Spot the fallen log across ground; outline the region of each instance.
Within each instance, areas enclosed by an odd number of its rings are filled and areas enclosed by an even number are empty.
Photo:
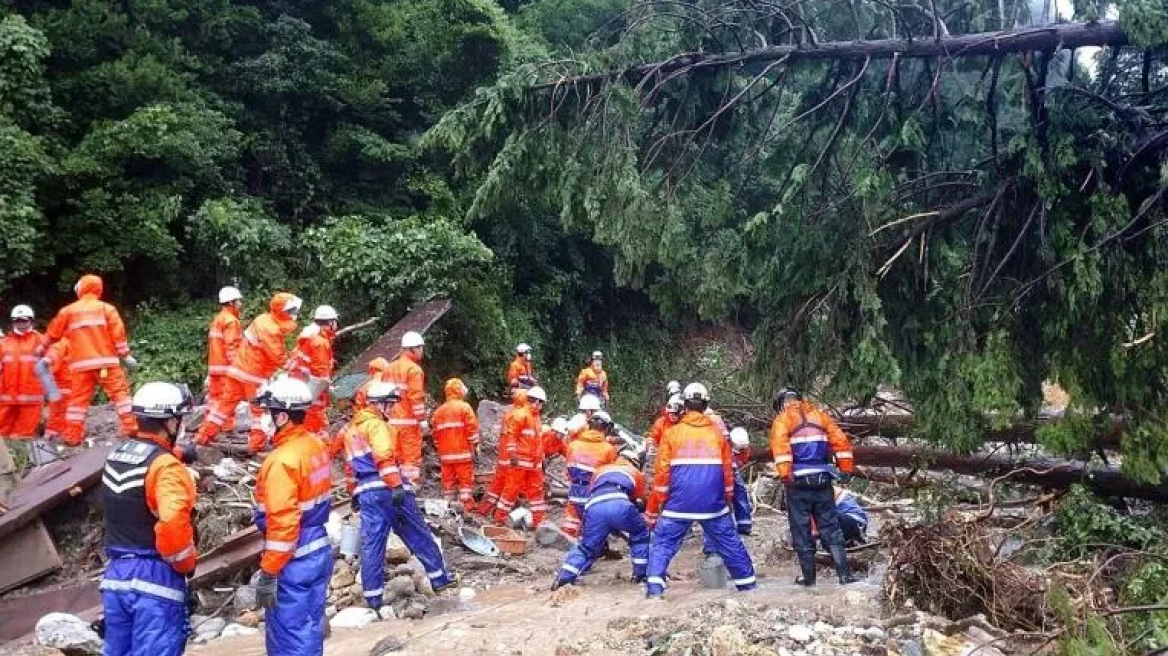
[[[1168,502],[1168,483],[1141,483],[1128,478],[1117,468],[1092,468],[1081,462],[1056,458],[1011,458],[1007,456],[983,454],[961,455],[925,446],[874,446],[858,445],[853,448],[856,464],[864,468],[896,468],[934,470],[949,470],[959,473],[1036,486],[1047,489],[1065,489],[1074,484],[1083,484],[1099,495],[1142,499],[1159,502]],[[752,460],[772,460],[770,449],[753,449]]]
[[[854,437],[882,437],[892,439],[910,437],[916,425],[914,415],[907,413],[879,415],[846,415],[842,417],[836,416],[837,422],[845,432]],[[1036,431],[1045,424],[1061,419],[1061,415],[1041,415],[1034,419],[1018,421],[1003,428],[987,430],[983,437],[985,442],[997,442],[1011,444],[1030,444],[1037,443]],[[1124,427],[1124,419],[1115,417],[1098,433],[1090,447],[1114,449],[1119,447]]]

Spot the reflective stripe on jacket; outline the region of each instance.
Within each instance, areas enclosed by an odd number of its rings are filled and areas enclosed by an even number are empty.
[[[685,520],[701,520],[713,518],[729,512],[729,501],[733,493],[733,472],[731,450],[728,442],[722,435],[710,417],[695,411],[688,411],[676,425],[668,429],[658,449],[654,477],[654,487],[649,499],[647,514]]]
[[[100,300],[104,284],[98,276],[86,275],[81,278],[76,286],[78,300],[64,307],[50,323],[46,332],[49,343],[68,339],[71,358],[70,367],[72,371],[89,371],[119,366],[119,358],[130,354],[126,330],[120,314],[113,306]]]
[[[213,319],[208,328],[208,373],[213,376],[226,374],[238,350],[242,340],[243,328],[239,315],[234,307],[224,306]]]
[[[473,460],[473,448],[478,443],[479,424],[475,413],[471,406],[459,397],[450,398],[435,410],[431,423],[434,442],[441,462],[446,463],[464,461],[468,462]]]
[[[849,473],[854,471],[852,448],[850,441],[830,416],[804,401],[797,401],[789,404],[771,423],[770,442],[778,476],[782,478],[807,475],[832,471],[832,456],[842,472]]]
[[[14,331],[6,334],[0,339],[0,404],[41,404],[44,400],[44,391],[35,371],[38,355],[45,348],[45,338],[38,332],[31,329],[22,334],[18,334]]]
[[[294,558],[307,555],[321,549],[331,548],[324,526],[329,514],[331,495],[329,457],[324,443],[300,425],[289,424],[279,430],[274,437],[275,449],[265,458],[258,475],[255,493],[255,524],[265,538],[260,568],[275,576]]]
[[[381,416],[380,412],[372,408],[363,408],[356,413],[351,421],[342,430],[339,436],[343,443],[347,482],[351,495],[368,490],[400,486],[404,483],[400,472],[398,443],[396,432]]]

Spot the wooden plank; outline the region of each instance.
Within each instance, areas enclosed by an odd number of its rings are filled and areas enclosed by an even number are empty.
[[[7,512],[0,516],[0,539],[4,538],[37,518],[46,511],[72,497],[71,491],[75,488],[85,489],[95,484],[100,480],[106,459],[113,446],[96,446],[69,458],[33,469],[17,486]]]
[[[0,594],[55,571],[62,566],[62,561],[48,532],[41,521],[37,519],[19,529],[0,542]]]
[[[95,619],[101,608],[101,599],[97,582],[87,581],[52,590],[0,600],[0,643],[24,640],[33,631],[36,622],[43,616],[52,612],[64,612],[78,615],[85,619]]]
[[[400,350],[401,337],[407,332],[414,331],[423,334],[448,312],[453,302],[448,299],[438,299],[424,303],[420,306],[411,310],[388,330],[373,344],[355,358],[337,374],[337,378],[354,373],[365,373],[368,362],[377,357],[383,357],[389,360],[394,359]]]

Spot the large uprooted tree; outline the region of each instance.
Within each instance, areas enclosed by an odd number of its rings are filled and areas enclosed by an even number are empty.
[[[1063,449],[1083,445],[1109,415],[1125,415],[1125,468],[1143,479],[1156,479],[1168,459],[1168,13],[1162,0],[1126,0],[1118,7],[1076,1],[1076,23],[1053,24],[1054,3],[974,0],[644,0],[620,10],[621,3],[584,3],[604,21],[585,43],[563,43],[561,57],[524,66],[439,123],[427,141],[452,152],[467,183],[478,186],[471,214],[490,215],[538,206],[615,249],[619,280],[646,289],[666,314],[736,319],[754,328],[760,392],[779,381],[811,386],[832,398],[863,401],[884,384],[903,390],[916,410],[918,433],[962,449],[977,446],[987,425],[1039,407],[1043,380],[1056,380],[1075,400],[1065,420],[1042,428],[1044,440]]]

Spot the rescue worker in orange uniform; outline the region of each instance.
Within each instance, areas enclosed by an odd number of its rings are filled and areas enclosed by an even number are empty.
[[[593,414],[589,421],[589,428],[585,430],[574,440],[568,444],[565,466],[565,472],[569,482],[568,499],[569,503],[565,506],[565,517],[560,529],[567,534],[574,537],[580,534],[584,508],[595,471],[600,467],[615,462],[617,458],[617,449],[607,440],[613,429],[613,422],[608,413],[601,411]]]
[[[567,423],[567,442],[570,443],[576,439],[582,432],[588,428],[588,421],[594,413],[601,410],[601,404],[599,398],[590,394],[585,394],[579,398],[578,405],[578,412],[569,419]]]
[[[16,439],[30,442],[36,438],[45,399],[44,389],[37,372],[38,355],[45,347],[45,337],[33,327],[34,312],[28,305],[17,305],[11,312],[11,330],[0,339],[0,439]]]
[[[385,557],[387,540],[391,532],[396,533],[424,567],[435,592],[457,586],[457,579],[448,572],[432,534],[419,511],[413,489],[401,476],[396,431],[386,423],[392,405],[400,401],[399,389],[392,383],[377,380],[368,390],[368,406],[357,412],[350,423],[339,434],[344,444],[347,481],[354,509],[359,513],[361,534],[360,577],[365,601],[370,608],[378,609],[383,605],[385,574]]]
[[[707,414],[709,394],[704,385],[692,382],[682,392],[686,412],[678,424],[668,429],[659,446],[653,491],[650,495],[646,515],[649,526],[655,527],[647,571],[647,598],[662,599],[665,589],[665,576],[670,562],[680,548],[684,538],[695,521],[700,523],[708,545],[720,555],[737,589],[741,591],[754,589],[757,584],[751,559],[737,531],[730,507],[733,499],[734,472],[730,444]]]
[[[328,305],[320,305],[313,312],[313,323],[302,330],[299,336],[297,346],[289,362],[293,376],[306,381],[316,396],[305,420],[304,427],[311,432],[316,433],[329,443],[327,429],[328,424],[326,412],[329,404],[329,392],[334,366],[333,341],[337,332],[339,315],[333,307]]]
[[[330,460],[324,444],[302,425],[314,397],[305,382],[281,374],[272,382],[257,402],[269,412],[275,431],[272,441],[274,448],[261,465],[255,489],[255,524],[265,539],[256,586],[257,604],[266,610],[266,652],[273,655],[322,656],[323,650],[326,597],[334,565],[332,547],[325,529],[331,502]]]
[[[401,354],[392,362],[383,376],[384,380],[394,383],[403,394],[402,402],[395,405],[389,423],[397,431],[402,454],[403,474],[414,486],[420,483],[423,458],[423,432],[427,432],[425,398],[425,376],[420,364],[424,356],[424,340],[421,334],[411,331],[404,334],[401,340]]]
[[[567,457],[567,420],[562,417],[556,417],[551,424],[542,426],[543,450],[545,463],[554,456]]]
[[[48,399],[47,414],[44,436],[46,440],[63,439],[66,426],[66,409],[71,392],[72,378],[69,368],[69,360],[68,341],[62,339],[47,348],[38,366],[52,377],[59,394],[57,400]]]
[[[799,585],[814,586],[816,581],[815,542],[812,536],[812,519],[818,528],[821,539],[831,552],[840,585],[857,582],[850,569],[833,493],[835,477],[833,462],[845,476],[853,473],[854,465],[851,442],[831,417],[804,400],[801,392],[787,387],[777,395],[773,406],[777,414],[771,425],[770,442],[778,477],[785,487],[792,540],[800,565],[801,575],[795,580]]]
[[[189,620],[187,576],[194,571],[197,555],[192,518],[196,495],[194,481],[184,465],[171,454],[182,431],[183,416],[192,410],[193,401],[186,387],[160,381],[144,384],[132,398],[132,410],[139,421],[136,435],[121,443],[107,458],[102,480],[106,551],[109,560],[100,587],[104,612],[104,656],[177,656],[183,652],[188,634]]]
[[[302,300],[291,293],[281,292],[274,295],[269,304],[269,312],[261,314],[254,319],[243,333],[243,339],[228,371],[222,394],[210,400],[212,407],[196,439],[200,445],[209,445],[223,429],[240,401],[252,401],[249,411],[251,419],[248,447],[252,453],[258,453],[265,445],[267,437],[261,426],[261,420],[265,413],[263,407],[253,402],[260,387],[285,365],[287,358],[285,339],[296,330],[296,317],[302,305]]]
[[[532,362],[532,347],[524,342],[516,346],[516,356],[509,366],[506,375],[510,391],[521,388],[526,390],[538,385]]]
[[[71,382],[71,392],[66,413],[65,443],[78,446],[83,440],[86,415],[96,387],[100,384],[115,407],[120,419],[122,433],[127,436],[135,434],[137,429],[135,418],[131,411],[132,402],[128,380],[122,370],[119,361],[131,372],[139,365],[131,354],[124,324],[116,308],[100,300],[103,290],[103,281],[97,275],[83,275],[74,287],[78,300],[64,307],[50,323],[46,332],[49,343],[65,340],[69,343]]]
[[[375,382],[384,380],[384,373],[389,369],[389,362],[383,357],[379,357],[372,358],[367,364],[367,373],[369,377],[357,390],[353,396],[352,402],[354,410],[358,410],[366,406],[367,402],[367,389]]]
[[[684,405],[680,393],[669,398],[661,414],[651,427],[646,437],[646,473],[651,487],[655,470],[657,449],[667,430],[678,423],[684,411]]]
[[[477,508],[477,514],[489,519],[495,511],[501,494],[510,474],[510,462],[512,446],[512,436],[510,432],[505,430],[508,415],[517,410],[526,407],[528,400],[528,390],[518,389],[512,392],[512,404],[510,409],[505,413],[501,422],[501,428],[496,449],[496,462],[494,474]]]
[[[242,295],[236,287],[224,286],[218,293],[220,309],[208,327],[208,368],[206,394],[208,400],[217,398],[223,394],[223,389],[226,384],[228,370],[242,341],[243,327],[241,319],[243,303]],[[231,413],[224,425],[224,430],[231,430],[234,424],[234,413]]]
[[[599,351],[593,351],[590,365],[581,370],[577,377],[575,390],[577,398],[588,393],[602,400],[605,404],[609,404],[609,382],[607,373],[603,368],[603,354]]]
[[[456,494],[466,512],[472,512],[475,507],[472,495],[474,484],[474,461],[479,442],[479,425],[475,412],[465,400],[468,390],[464,383],[458,378],[446,380],[445,391],[446,401],[436,409],[433,415],[433,436],[441,467],[441,486],[444,496],[453,500]]]
[[[542,387],[536,386],[527,391],[528,400],[525,406],[511,410],[504,418],[501,433],[507,435],[509,470],[503,486],[495,513],[496,522],[504,523],[515,505],[519,496],[523,495],[532,514],[532,528],[538,528],[547,512],[544,484],[542,436],[540,414],[547,398]],[[500,444],[505,440],[501,435]]]

